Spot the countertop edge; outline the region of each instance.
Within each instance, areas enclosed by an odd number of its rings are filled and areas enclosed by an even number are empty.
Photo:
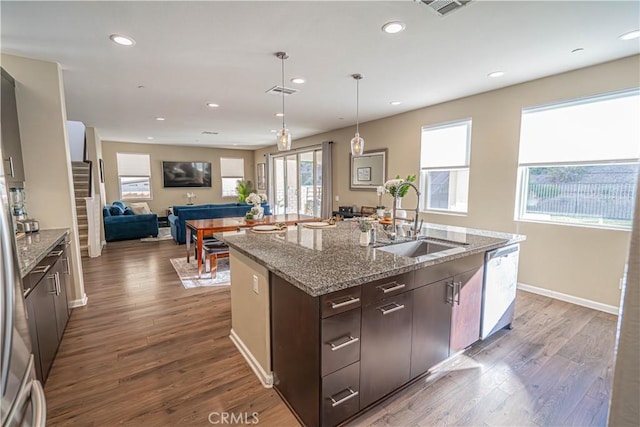
[[[39,232],[27,235],[16,241],[20,267],[21,278],[24,278],[38,263],[43,260],[50,251],[57,245],[70,233],[70,229],[66,228],[40,230]],[[37,234],[40,239],[40,244],[32,243],[32,239]]]

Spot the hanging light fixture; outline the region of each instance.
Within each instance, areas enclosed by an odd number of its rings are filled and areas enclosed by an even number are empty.
[[[291,149],[291,135],[290,131],[286,128],[285,121],[285,103],[284,98],[285,94],[284,79],[284,62],[289,56],[284,52],[278,52],[274,55],[280,59],[281,59],[282,67],[282,84],[281,88],[282,104],[282,129],[277,132],[276,142],[278,151],[286,151]]]
[[[363,154],[364,148],[364,139],[360,137],[359,132],[359,82],[362,78],[362,75],[358,74],[353,74],[352,77],[356,80],[357,90],[356,116],[356,132],[354,138],[351,139],[351,152],[352,156],[359,156]]]

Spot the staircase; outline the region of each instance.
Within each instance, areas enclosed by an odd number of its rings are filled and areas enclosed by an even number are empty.
[[[80,247],[82,257],[88,257],[88,222],[86,205],[85,201],[85,197],[90,197],[90,164],[80,161],[72,161],[72,168],[74,188],[76,209]]]

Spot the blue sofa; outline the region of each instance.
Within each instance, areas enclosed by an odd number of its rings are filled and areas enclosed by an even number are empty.
[[[229,203],[225,204],[213,204],[199,205],[173,206],[173,213],[168,216],[172,235],[176,243],[183,245],[186,241],[185,220],[206,219],[234,217],[244,217],[248,211],[252,208],[252,205],[241,203]],[[264,202],[263,206],[265,215],[271,215],[270,206]]]
[[[122,240],[136,239],[151,236],[156,237],[158,234],[158,221],[157,214],[134,214],[132,210],[119,200],[110,205],[106,205],[103,209],[103,217],[106,242]]]

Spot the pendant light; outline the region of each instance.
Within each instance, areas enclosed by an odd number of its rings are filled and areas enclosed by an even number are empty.
[[[363,154],[364,148],[364,139],[360,137],[359,132],[359,82],[362,78],[362,75],[358,74],[353,74],[352,77],[356,80],[357,90],[356,115],[356,132],[354,138],[351,139],[351,152],[352,156],[359,156]]]
[[[277,135],[276,140],[278,151],[287,151],[291,149],[291,135],[290,131],[286,128],[285,121],[285,103],[284,98],[285,94],[284,85],[284,62],[289,56],[284,52],[278,52],[274,55],[280,59],[281,59],[282,67],[282,84],[281,88],[282,104],[282,129],[278,131]]]

